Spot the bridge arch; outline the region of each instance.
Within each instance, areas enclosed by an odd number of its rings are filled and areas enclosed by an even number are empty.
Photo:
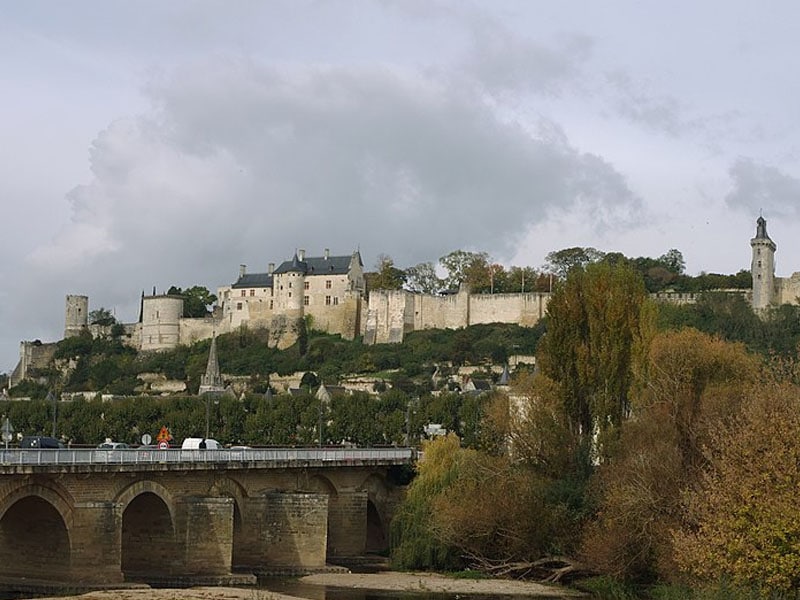
[[[0,499],[0,574],[11,577],[32,577],[62,581],[69,579],[72,557],[70,531],[73,518],[71,497],[62,491],[36,484],[31,484],[11,490]]]
[[[372,472],[363,482],[361,488],[367,492],[367,503],[365,552],[370,553],[380,553],[389,549],[389,533],[388,528],[389,524],[391,497],[391,488],[386,478]]]
[[[247,492],[240,482],[230,478],[217,479],[211,489],[211,493],[215,496],[232,498],[233,502],[233,537],[231,559],[231,566],[235,567],[247,564],[247,560],[250,554],[248,532],[245,523],[249,522],[244,513],[247,506]]]
[[[158,483],[148,480],[142,480],[132,484],[121,492],[116,499],[121,512],[121,569],[127,580],[145,575],[169,575],[179,570],[182,563],[182,556],[177,542],[174,500],[166,488]]]

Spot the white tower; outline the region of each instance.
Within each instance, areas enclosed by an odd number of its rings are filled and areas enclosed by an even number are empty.
[[[752,304],[755,311],[767,308],[774,302],[776,294],[774,268],[774,256],[776,249],[776,245],[769,237],[766,230],[766,220],[760,216],[757,221],[757,227],[756,236],[751,239],[752,257],[751,269],[752,279]]]

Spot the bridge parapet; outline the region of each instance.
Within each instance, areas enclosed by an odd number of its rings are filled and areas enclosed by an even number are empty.
[[[0,450],[0,473],[61,471],[66,468],[73,472],[105,470],[168,470],[269,469],[351,466],[388,466],[412,464],[416,458],[415,451],[410,448],[243,448],[245,449],[199,450],[170,449],[166,450],[146,449],[18,449]]]

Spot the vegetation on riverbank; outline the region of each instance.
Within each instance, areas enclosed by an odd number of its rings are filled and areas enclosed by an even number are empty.
[[[586,583],[598,597],[707,598],[793,597],[800,583],[800,509],[794,499],[800,483],[800,373],[796,361],[798,309],[784,306],[758,318],[736,296],[714,295],[689,308],[653,305],[636,273],[624,265],[596,264],[575,268],[551,299],[547,331],[536,353],[541,370],[516,377],[511,390],[511,410],[491,407],[485,411],[483,430],[499,432],[491,439],[509,439],[511,444],[463,449],[454,437],[429,443],[425,449],[432,460],[423,462],[393,525],[393,559],[396,567],[441,569],[468,566],[497,574],[567,580],[595,573],[606,577]]]

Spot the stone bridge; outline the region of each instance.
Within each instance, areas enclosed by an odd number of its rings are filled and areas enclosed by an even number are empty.
[[[223,581],[235,572],[313,571],[339,559],[387,549],[388,525],[401,493],[398,476],[415,458],[411,449],[319,449],[165,450],[0,450],[0,578],[7,580],[33,579],[86,585],[130,581]]]

